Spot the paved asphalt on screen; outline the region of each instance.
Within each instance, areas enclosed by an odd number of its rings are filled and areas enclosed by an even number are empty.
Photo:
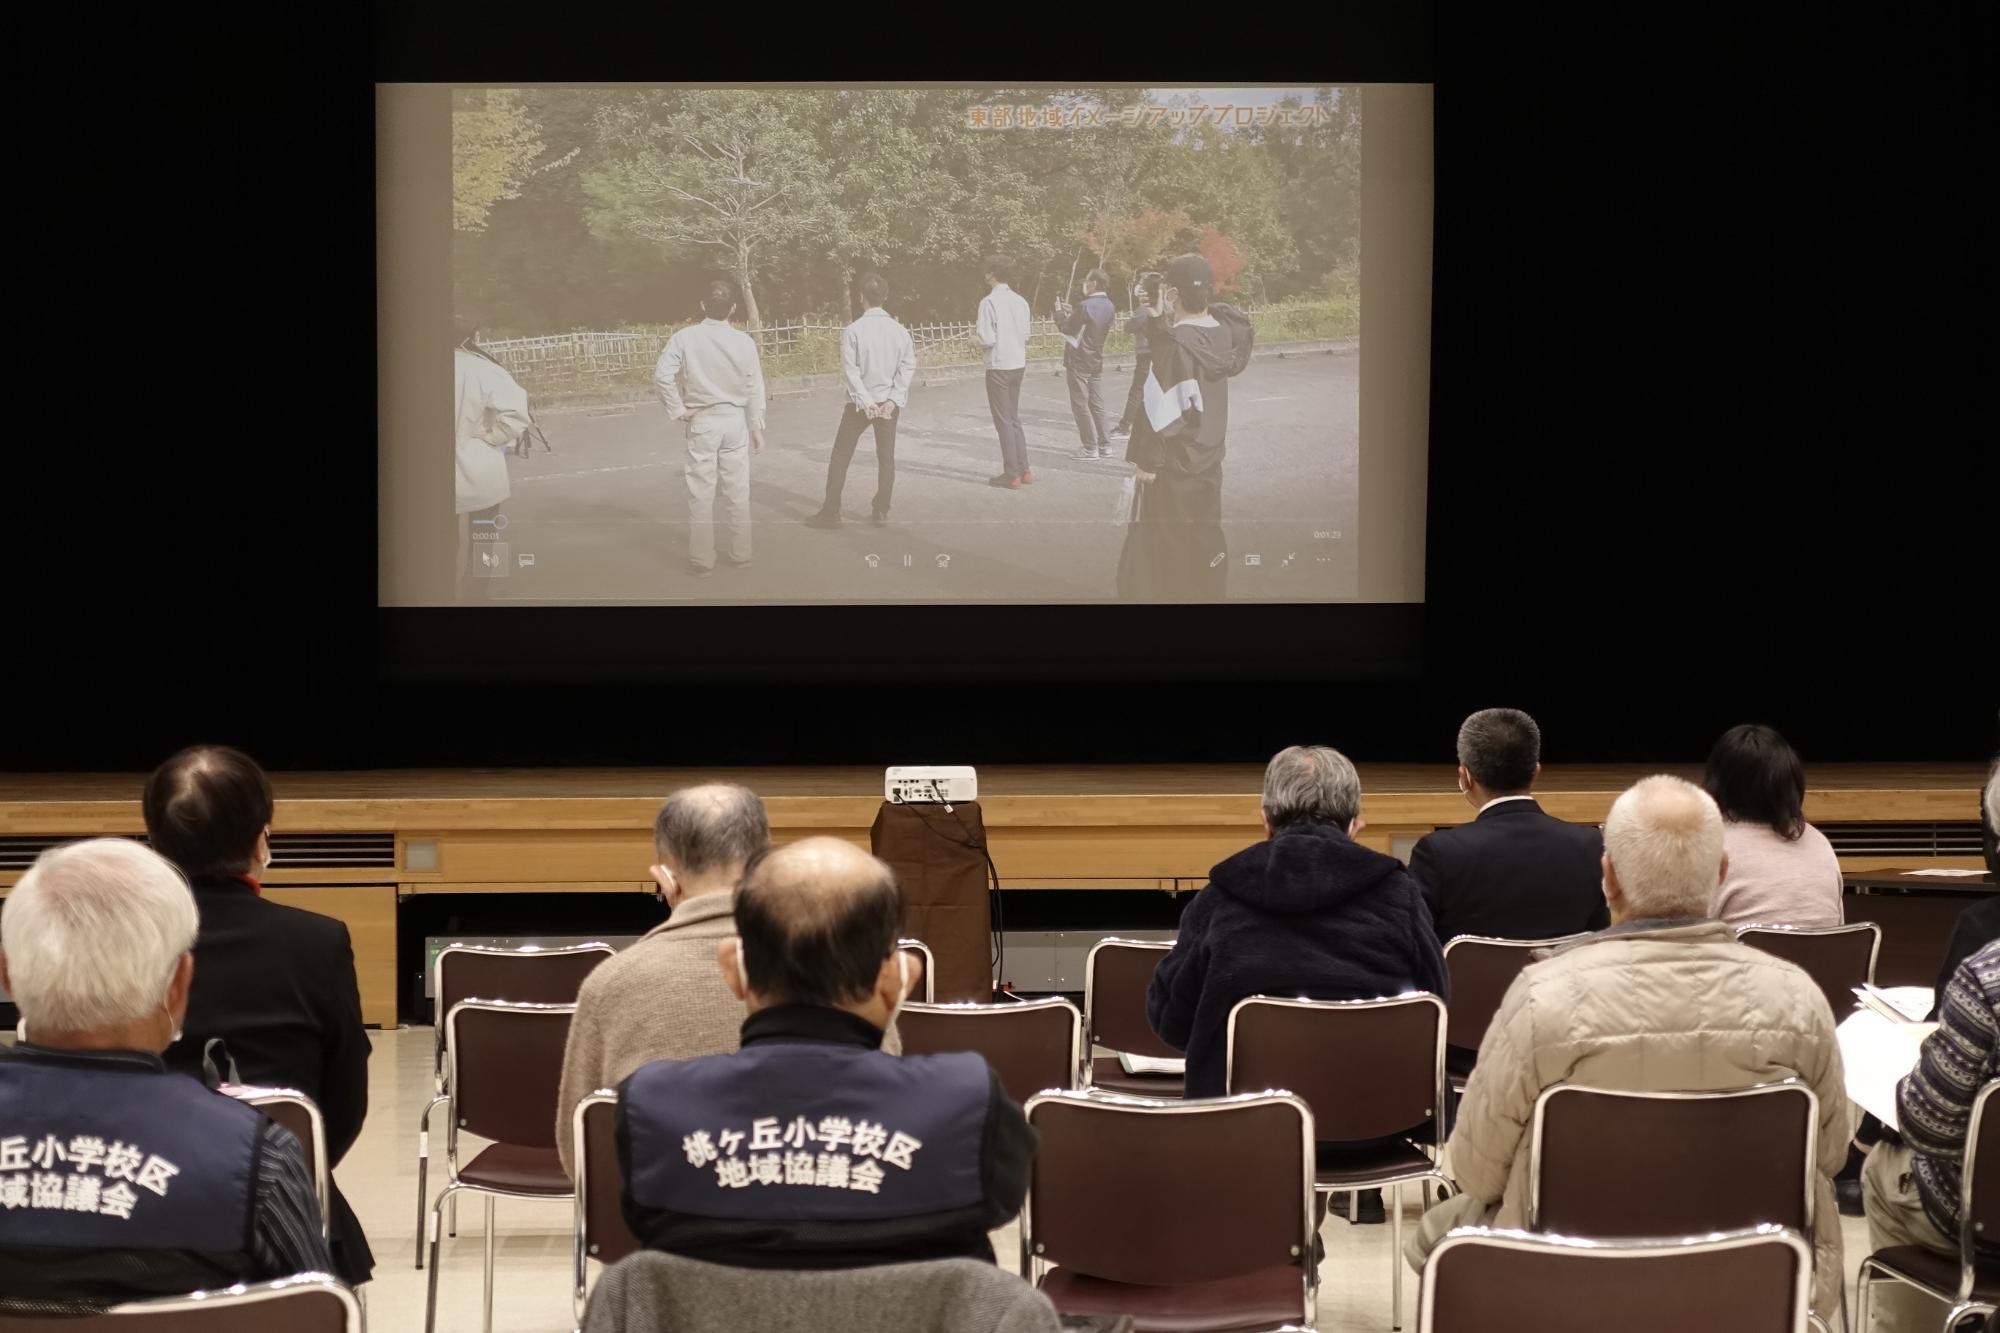
[[[914,386],[898,432],[896,490],[888,528],[868,522],[876,478],[872,433],[863,435],[848,476],[844,527],[830,532],[802,525],[820,505],[842,396],[831,386],[771,399],[764,450],[751,458],[752,564],[698,579],[688,570],[683,431],[656,402],[626,408],[539,412],[554,452],[509,459],[513,496],[504,506],[506,576],[490,583],[491,601],[577,602],[1112,601],[1123,535],[1124,442],[1114,441],[1115,461],[1084,461],[1061,373],[1037,364],[1025,379],[1020,409],[1036,482],[1015,491],[987,486],[1001,464],[981,377]],[[1231,600],[1341,600],[1355,597],[1358,464],[1358,356],[1351,352],[1259,359],[1232,383],[1224,493]],[[1129,362],[1106,372],[1114,413],[1130,380]]]

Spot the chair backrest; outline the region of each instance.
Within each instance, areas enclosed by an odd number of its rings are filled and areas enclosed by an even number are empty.
[[[608,943],[592,943],[554,947],[523,946],[514,948],[461,944],[448,944],[437,954],[433,990],[438,1014],[446,1014],[462,1000],[479,999],[538,1004],[573,1004],[587,975],[616,953]]]
[[[1582,937],[1573,935],[1548,939],[1514,940],[1467,935],[1454,937],[1445,944],[1443,953],[1449,982],[1450,997],[1446,1041],[1452,1047],[1476,1051],[1513,980],[1534,958],[1534,951],[1560,945]]]
[[[1109,1281],[1163,1286],[1223,1279],[1299,1262],[1311,1247],[1313,1231],[1314,1131],[1311,1112],[1301,1099],[1284,1093],[1186,1101],[1169,1101],[1061,1091],[1030,1097],[1025,1113],[1040,1136],[1022,1219],[1024,1249],[1032,1259]],[[1309,1289],[1314,1265],[1305,1263],[1302,1278]]]
[[[1435,1247],[1424,1266],[1417,1326],[1419,1333],[1542,1333],[1554,1329],[1617,1328],[1628,1333],[1682,1333],[1696,1329],[1720,1333],[1804,1333],[1809,1309],[1813,1251],[1801,1235],[1784,1227],[1767,1227],[1670,1239],[1600,1241],[1479,1228],[1454,1229]]]
[[[1812,1091],[1796,1078],[1734,1090],[1702,1092],[1625,1092],[1566,1085],[1551,1086],[1537,1100],[1530,1132],[1529,1229],[1574,1236],[1633,1238],[1704,1234],[1774,1223],[1812,1234],[1816,1182],[1817,1101]]]
[[[935,958],[929,947],[919,939],[903,939],[898,941],[897,947],[900,952],[909,954],[922,965],[922,976],[918,993],[910,998],[920,1000],[924,1003],[934,1003],[936,994],[935,975]]]
[[[1320,1001],[1258,996],[1239,1001],[1229,1012],[1226,1050],[1226,1088],[1231,1094],[1281,1088],[1302,1098],[1311,1109],[1316,1132],[1321,1142],[1357,1141],[1401,1133],[1428,1122],[1439,1143],[1443,1142],[1445,1004],[1427,991],[1398,996],[1352,1001]]]
[[[1147,1019],[1146,996],[1154,971],[1172,947],[1171,942],[1125,940],[1113,937],[1102,940],[1087,953],[1085,973],[1085,1005],[1086,1041],[1117,1051],[1154,1058],[1179,1059],[1184,1053],[1167,1045],[1153,1032]]]
[[[361,1333],[361,1310],[354,1294],[334,1277],[321,1273],[307,1273],[259,1284],[123,1303],[96,1315],[77,1318],[0,1316],[0,1328],[23,1333],[266,1333],[280,1327],[287,1333]]]
[[[1011,1333],[1059,1333],[1059,1320],[1047,1298],[1007,1270],[983,1259],[953,1258],[839,1269],[793,1270],[735,1267],[644,1249],[602,1273],[585,1324],[592,1329],[618,1328],[628,1333],[881,1333],[886,1329],[1007,1330]]]
[[[618,1100],[616,1092],[601,1090],[579,1101],[572,1118],[572,1160],[576,1165],[574,1212],[576,1294],[580,1299],[586,1288],[586,1261],[593,1258],[609,1265],[642,1248],[625,1223],[621,1203],[623,1182],[617,1158],[616,1139]]]
[[[1976,1095],[1968,1128],[1967,1151],[1961,1177],[1961,1255],[1964,1272],[1963,1294],[1970,1296],[1975,1244],[1990,1248],[2000,1243],[2000,1105],[1989,1104],[2000,1089],[2000,1078],[1987,1082]]]
[[[320,1206],[323,1236],[327,1233],[330,1222],[329,1168],[323,1118],[315,1102],[297,1090],[224,1085],[222,1092],[261,1110],[267,1117],[292,1132],[301,1145]]]
[[[510,1145],[554,1150],[555,1115],[566,1040],[575,1004],[513,1003],[480,999],[458,1002],[446,1015],[447,1068],[453,1091],[451,1143],[461,1131]]]
[[[1074,1005],[1059,996],[1024,1001],[988,1004],[964,1003],[940,1005],[906,1003],[899,1012],[897,1023],[904,1055],[973,1051],[984,1057],[1011,1098],[1022,1104],[1039,1091],[1071,1089],[1077,1085],[1081,1054],[1082,1017]]]
[[[1881,927],[1873,921],[1823,928],[1809,928],[1748,924],[1737,929],[1737,939],[1796,964],[1808,973],[1826,995],[1837,1019],[1852,1010],[1855,1003],[1854,988],[1873,983],[1881,942]]]

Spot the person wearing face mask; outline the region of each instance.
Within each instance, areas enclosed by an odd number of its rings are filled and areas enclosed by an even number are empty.
[[[44,851],[15,887],[0,918],[0,978],[22,1011],[23,1040],[0,1051],[0,1313],[79,1315],[125,1300],[274,1279],[330,1267],[317,1202],[298,1140],[254,1109],[168,1070],[159,1057],[185,1020],[195,965],[197,906],[181,876],[161,856],[130,840],[101,837]]]
[[[351,939],[346,924],[329,916],[273,902],[264,896],[259,877],[271,862],[270,831],[275,805],[270,780],[251,756],[229,747],[201,745],[182,750],[158,766],[145,785],[141,806],[150,845],[185,875],[201,915],[184,1033],[164,1052],[168,1068],[210,1081],[296,1089],[315,1100],[324,1120],[330,1184],[330,1232],[335,1273],[355,1287],[371,1279],[374,1261],[366,1235],[332,1174],[361,1134],[368,1107],[370,1042],[363,1025]]]
[[[879,1048],[886,1030],[921,969],[896,948],[904,917],[903,897],[888,866],[846,841],[818,836],[753,857],[734,898],[736,936],[715,946],[723,980],[747,1009],[737,1053],[646,1064],[620,1087],[618,1143],[625,1221],[648,1248],[708,1262],[751,1268],[836,1269],[947,1258],[994,1259],[987,1234],[1015,1217],[1025,1197],[1036,1136],[981,1056],[967,1053],[890,1058]]]
[[[716,942],[732,938],[735,891],[749,860],[771,846],[765,806],[753,791],[734,784],[710,784],[672,793],[659,811],[654,828],[657,863],[650,870],[670,910],[669,919],[592,972],[581,989],[568,1037],[557,1106],[556,1142],[566,1169],[574,1171],[571,1118],[577,1102],[600,1089],[616,1087],[639,1067],[655,1060],[691,1058],[737,1050],[743,1004],[728,988],[714,962]],[[893,1031],[884,1049],[901,1051]]]
[[[1266,768],[1261,805],[1266,839],[1212,867],[1207,887],[1193,897],[1181,917],[1174,946],[1155,971],[1148,993],[1148,1021],[1164,1042],[1186,1052],[1186,1097],[1215,1098],[1225,1094],[1228,1014],[1239,1000],[1263,994],[1333,1000],[1371,998],[1419,990],[1445,996],[1446,982],[1440,951],[1417,888],[1396,858],[1359,844],[1361,788],[1357,772],[1347,757],[1327,746],[1294,746],[1275,755]],[[1363,1191],[1357,1222],[1383,1220],[1380,1191]]]

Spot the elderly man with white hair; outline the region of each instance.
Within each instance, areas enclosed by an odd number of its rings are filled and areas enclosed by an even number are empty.
[[[254,1109],[165,1069],[159,1054],[175,1039],[187,1009],[198,913],[188,886],[169,862],[135,842],[105,837],[51,849],[24,875],[0,911],[0,978],[22,1013],[22,1040],[0,1054],[0,1309],[34,1313],[78,1313],[134,1297],[188,1292],[330,1268],[318,1207],[298,1140]]]
[[[1825,1317],[1838,1309],[1842,1275],[1840,1230],[1830,1179],[1845,1165],[1850,1119],[1833,1013],[1818,986],[1798,967],[1737,941],[1730,927],[1707,916],[1711,896],[1726,870],[1721,814],[1711,796],[1680,778],[1654,775],[1619,796],[1605,824],[1604,891],[1613,924],[1607,931],[1564,947],[1526,968],[1510,988],[1486,1034],[1447,1148],[1448,1168],[1464,1193],[1431,1210],[1407,1247],[1417,1267],[1452,1226],[1524,1227],[1527,1212],[1529,1127],[1538,1094],[1561,1083],[1626,1091],[1724,1090],[1797,1077],[1816,1094],[1819,1109],[1814,1308]]]

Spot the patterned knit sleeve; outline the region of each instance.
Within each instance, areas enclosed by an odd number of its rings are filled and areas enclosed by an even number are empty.
[[[1953,976],[1940,1007],[1940,1026],[1922,1045],[1918,1066],[1899,1087],[1898,1106],[1901,1134],[1919,1153],[1956,1159],[1963,1155],[1973,1102],[1983,1082],[1993,1074],[1998,1032],[1993,998],[2000,993],[2000,945],[1992,945],[1965,961]]]

